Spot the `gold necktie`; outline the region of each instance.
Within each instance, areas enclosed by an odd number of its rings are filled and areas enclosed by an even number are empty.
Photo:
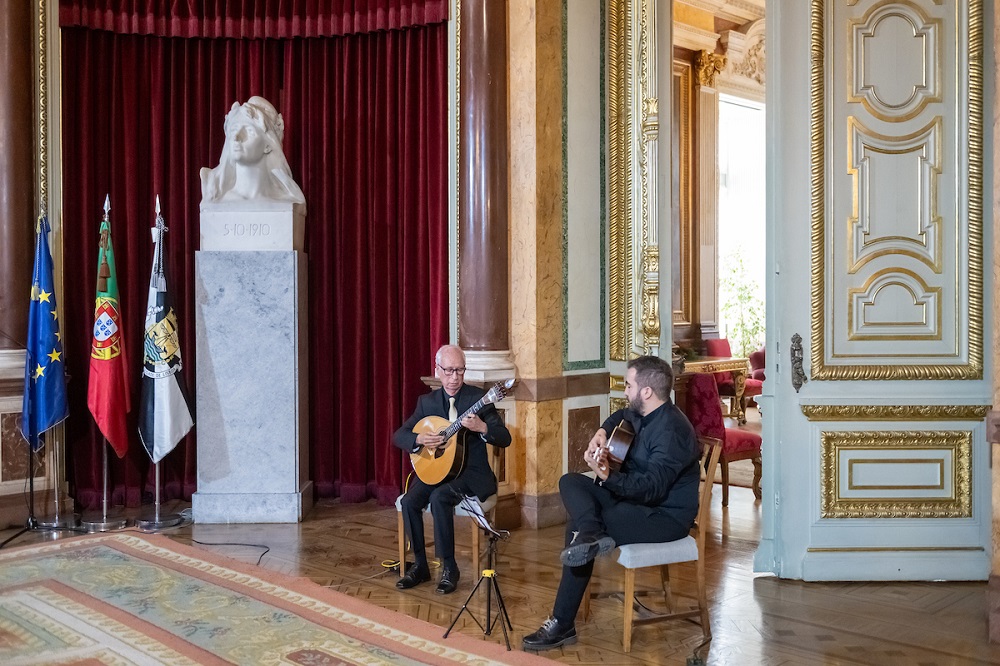
[[[455,397],[449,397],[449,416],[448,414],[449,421],[453,422],[457,419],[458,415],[457,410],[455,404]]]

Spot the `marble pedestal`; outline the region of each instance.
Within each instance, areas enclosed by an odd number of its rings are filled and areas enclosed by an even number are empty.
[[[306,255],[297,251],[203,251],[196,252],[197,416],[198,420],[197,491],[193,496],[193,515],[196,523],[277,523],[301,521],[312,504],[313,488],[309,476],[307,401],[306,324]]]

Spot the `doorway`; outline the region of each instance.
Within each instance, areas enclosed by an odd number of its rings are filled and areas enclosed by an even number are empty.
[[[718,268],[717,293],[719,308],[719,336],[729,339],[733,355],[746,358],[764,343],[765,298],[765,116],[763,104],[727,95],[719,95],[718,158],[719,180],[717,254]]]

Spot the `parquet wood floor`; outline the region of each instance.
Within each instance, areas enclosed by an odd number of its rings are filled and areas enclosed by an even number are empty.
[[[987,643],[985,583],[801,583],[752,573],[752,559],[760,534],[760,504],[747,488],[731,487],[730,507],[721,508],[721,488],[714,487],[712,515],[714,529],[707,554],[713,640],[701,649],[701,628],[685,621],[636,628],[632,653],[625,655],[621,646],[622,605],[611,598],[595,601],[591,621],[578,624],[579,643],[542,654],[565,664],[658,664],[683,666],[696,651],[710,664],[738,665],[865,664],[917,666],[1000,663],[1000,647]],[[393,587],[398,574],[382,565],[394,559],[396,544],[396,514],[392,507],[322,501],[299,525],[190,525],[161,532],[179,541],[238,559],[287,574],[303,576],[366,601],[437,624],[444,633],[479,577],[470,564],[470,532],[462,525],[457,526],[458,556],[463,576],[457,593],[446,597],[435,595],[432,583],[402,593]],[[519,650],[521,636],[536,629],[550,612],[559,575],[558,554],[563,539],[561,526],[539,530],[519,529],[501,547],[497,569],[501,589],[513,623],[512,646]],[[610,559],[601,559],[596,569],[597,589],[610,590],[621,584],[622,572]],[[675,590],[693,591],[693,567],[680,566],[674,574]],[[465,613],[454,630],[480,637],[481,631]],[[28,533],[11,544],[22,545],[48,537],[41,533]],[[485,611],[481,600],[474,600],[468,608],[482,621]],[[503,643],[499,625],[487,639]],[[178,511],[186,505],[172,502],[164,511]],[[640,577],[640,584],[656,585],[654,577]],[[0,541],[15,533],[8,529],[0,534]]]

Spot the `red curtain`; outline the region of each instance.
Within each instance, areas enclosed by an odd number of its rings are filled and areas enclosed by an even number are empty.
[[[390,441],[391,430],[411,411],[435,347],[447,339],[446,30],[440,25],[323,39],[254,40],[161,38],[76,28],[63,29],[63,72],[64,326],[70,382],[67,460],[72,493],[80,507],[98,507],[102,496],[102,440],[86,407],[87,369],[96,278],[97,230],[105,194],[110,192],[112,228],[132,375],[134,404],[138,404],[141,341],[150,261],[154,195],[159,194],[167,227],[167,277],[178,313],[185,379],[195,395],[194,253],[199,243],[200,167],[216,165],[223,144],[222,121],[231,104],[259,94],[277,104],[285,119],[285,153],[308,202],[306,241],[309,269],[309,393],[311,472],[318,494],[357,502],[372,497],[388,504],[400,490],[403,460]],[[112,501],[134,506],[153,493],[151,463],[136,437],[123,461],[111,456]],[[165,498],[188,497],[196,490],[196,429],[160,464]]]
[[[398,29],[440,23],[448,18],[448,0],[60,0],[60,24],[65,27],[83,27],[125,34],[137,34],[170,37],[241,38],[246,39],[312,37],[324,37]]]

